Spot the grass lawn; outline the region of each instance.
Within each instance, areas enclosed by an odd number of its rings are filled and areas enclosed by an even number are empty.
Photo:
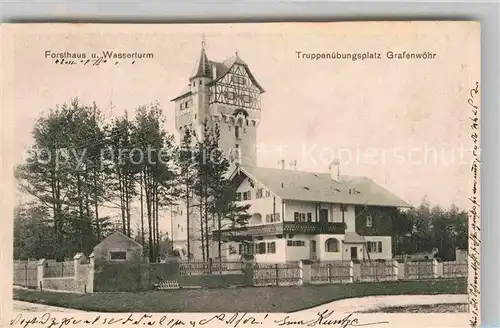
[[[431,294],[466,294],[466,279],[455,280],[402,281],[374,283],[359,283],[328,285],[310,285],[290,287],[257,287],[214,289],[185,289],[165,291],[155,291],[132,293],[109,293],[77,294],[43,291],[14,289],[13,299],[24,301],[89,311],[110,312],[253,312],[293,312],[313,307],[341,299],[374,295]]]

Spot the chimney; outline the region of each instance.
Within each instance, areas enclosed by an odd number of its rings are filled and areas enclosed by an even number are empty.
[[[281,165],[281,169],[284,170],[285,168],[285,161],[286,160],[282,159],[278,161],[279,162],[277,163]]]
[[[340,163],[338,159],[334,159],[330,164],[329,167],[328,167],[331,178],[336,181],[340,181]]]

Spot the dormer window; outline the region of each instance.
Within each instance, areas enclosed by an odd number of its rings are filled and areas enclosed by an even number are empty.
[[[366,227],[372,227],[373,222],[372,217],[371,215],[370,215],[366,217]]]

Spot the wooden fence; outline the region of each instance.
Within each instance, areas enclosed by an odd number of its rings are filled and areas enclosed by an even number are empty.
[[[327,262],[318,262],[311,264],[310,269],[310,279],[311,283],[337,283],[350,282],[352,278],[352,274],[353,265],[351,261],[331,261]]]
[[[468,263],[465,261],[452,261],[448,262],[444,262],[442,263],[443,267],[443,272],[442,274],[443,278],[456,278],[467,277],[468,273]]]
[[[13,284],[19,286],[30,288],[38,288],[38,261],[13,261]]]
[[[45,262],[44,273],[43,278],[54,278],[71,277],[75,276],[75,266],[74,261],[70,261],[58,262],[48,262],[50,261]]]
[[[388,281],[397,280],[397,265],[398,265],[396,261],[364,261],[360,263],[360,274],[359,281]]]
[[[426,261],[422,262],[408,262],[404,263],[404,276],[399,277],[405,279],[417,279],[415,280],[424,279],[437,278],[437,273],[436,269],[437,269],[436,261]]]
[[[218,274],[225,274],[240,273],[244,271],[245,265],[243,262],[237,261],[210,261],[206,262],[200,261],[180,261],[179,263],[180,275],[195,275]]]
[[[302,284],[302,271],[301,262],[295,262],[279,263],[271,264],[257,263],[253,268],[253,282],[254,286],[279,286],[298,285]]]

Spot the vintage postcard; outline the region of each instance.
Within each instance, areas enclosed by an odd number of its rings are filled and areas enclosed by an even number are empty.
[[[2,128],[2,325],[21,328],[81,326],[244,327],[470,327],[480,326],[480,67],[480,23],[469,21],[375,22],[135,25],[117,24],[9,24],[1,26]]]

